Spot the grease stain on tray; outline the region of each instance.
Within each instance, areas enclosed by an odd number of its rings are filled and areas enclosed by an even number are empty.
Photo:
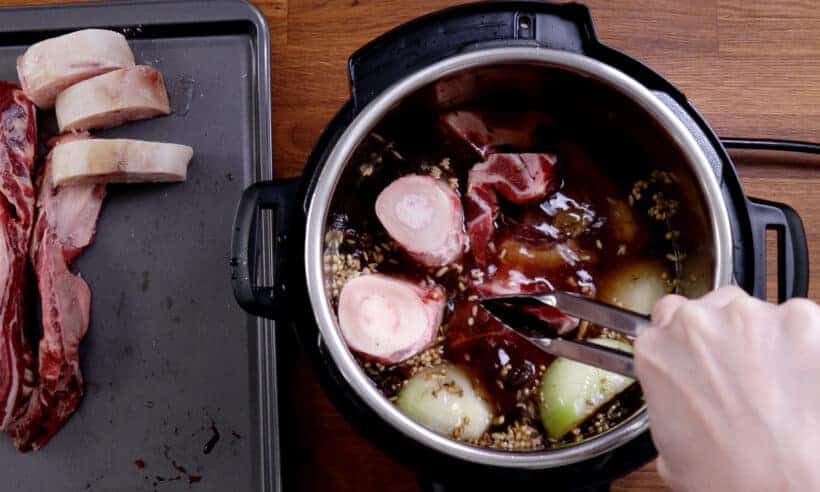
[[[196,466],[196,472],[191,472],[184,466],[178,462],[170,455],[171,447],[167,445],[163,445],[163,455],[168,463],[174,471],[176,475],[170,475],[166,476],[157,474],[152,477],[148,475],[143,476],[145,480],[151,480],[153,489],[158,491],[158,487],[169,482],[185,481],[190,485],[201,482],[203,477],[199,470],[199,465]],[[144,467],[136,466],[141,469]]]
[[[215,423],[212,419],[210,429],[212,433],[210,438],[203,447],[203,453],[207,455],[211,453],[216,445],[220,439],[220,434]]]
[[[125,291],[121,291],[118,303],[117,304],[115,310],[116,317],[118,320],[121,318],[123,310],[125,305],[126,299],[126,295]]]
[[[174,116],[185,117],[190,110],[196,85],[195,79],[189,75],[184,75],[175,80],[171,94],[171,106]]]

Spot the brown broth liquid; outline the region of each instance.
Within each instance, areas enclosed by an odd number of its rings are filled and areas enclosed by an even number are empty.
[[[400,365],[386,367],[361,361],[366,370],[388,398],[394,396],[408,377],[422,366],[448,361],[468,370],[495,408],[497,417],[489,433],[474,444],[519,449],[502,443],[492,436],[503,435],[514,423],[525,425],[537,437],[520,449],[538,449],[577,441],[615,426],[639,409],[644,403],[638,385],[626,391],[559,443],[547,442],[538,415],[538,384],[543,372],[553,359],[490,316],[476,301],[489,283],[517,280],[525,291],[565,290],[595,297],[607,272],[640,258],[654,258],[667,262],[670,292],[675,289],[674,278],[680,266],[668,258],[671,251],[679,252],[685,248],[670,232],[688,227],[682,213],[668,220],[654,220],[649,210],[653,203],[647,195],[660,193],[669,198],[675,196],[674,182],[663,176],[652,176],[650,163],[641,156],[641,151],[614,137],[609,141],[600,135],[590,143],[586,129],[552,123],[538,130],[534,148],[507,150],[557,154],[557,174],[562,181],[558,191],[545,199],[524,205],[507,204],[500,196],[501,208],[493,241],[494,254],[486,268],[477,268],[469,253],[456,263],[442,268],[424,268],[405,256],[386,234],[374,213],[375,198],[390,182],[406,174],[430,174],[448,182],[462,194],[467,188],[467,171],[481,159],[470,147],[445,135],[437,124],[436,113],[400,113],[384,121],[360,146],[340,186],[331,212],[325,262],[334,303],[345,280],[362,272],[378,272],[440,285],[446,289],[449,301],[437,347]],[[614,335],[594,326],[575,332],[578,338]],[[641,198],[635,201],[636,182],[648,182],[648,188],[637,187]]]

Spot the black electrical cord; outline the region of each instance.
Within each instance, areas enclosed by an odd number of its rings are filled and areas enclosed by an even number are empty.
[[[796,152],[812,154],[820,154],[820,144],[808,142],[783,140],[763,139],[731,138],[720,138],[721,141],[725,148],[736,149],[769,150]]]

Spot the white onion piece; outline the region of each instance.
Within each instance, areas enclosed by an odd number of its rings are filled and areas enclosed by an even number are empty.
[[[124,36],[117,32],[99,29],[85,29],[42,41],[30,46],[17,61],[17,71],[23,91],[38,107],[45,109],[53,107],[56,97],[61,91],[78,82],[113,70],[134,65],[134,56]]]
[[[357,277],[348,281],[343,287],[339,298],[338,317],[342,334],[350,349],[368,359],[388,364],[394,364],[405,360],[428,348],[435,342],[445,306],[445,295],[440,287],[421,287],[414,283],[380,274],[371,274]]]
[[[595,367],[564,358],[559,358],[552,362],[543,375],[540,387],[541,397],[540,411],[542,423],[550,438],[559,439],[588,418],[623,391],[635,382],[630,378]],[[611,339],[595,338],[587,342],[631,353],[633,351],[631,345],[623,341]]]
[[[642,314],[650,314],[655,303],[667,293],[667,279],[671,278],[668,270],[662,261],[653,259],[639,259],[631,262],[607,273],[599,285],[599,300]]]
[[[406,382],[399,394],[396,404],[410,418],[437,433],[461,439],[478,439],[489,427],[493,417],[492,411],[488,402],[482,398],[470,382],[470,378],[461,370],[449,364],[445,364],[420,371]]]
[[[70,87],[59,94],[56,100],[55,111],[60,132],[65,132],[117,126],[126,122],[150,118],[171,113],[164,80],[161,73],[153,67],[145,66],[136,66],[118,70],[86,80]]]
[[[376,214],[389,235],[415,260],[427,266],[441,266],[456,260],[463,254],[467,240],[464,225],[463,211],[458,194],[442,181],[429,176],[409,175],[398,179],[385,188],[378,196],[375,207]]]
[[[622,200],[611,200],[609,203],[609,212],[608,221],[609,227],[612,231],[613,240],[623,243],[632,243],[641,230],[644,225],[639,222],[639,217],[634,209]]]

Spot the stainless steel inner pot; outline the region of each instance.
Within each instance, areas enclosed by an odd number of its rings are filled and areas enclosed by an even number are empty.
[[[506,452],[472,446],[432,432],[404,415],[382,395],[357,363],[339,332],[336,316],[326,291],[322,265],[323,239],[334,194],[352,156],[367,134],[389,113],[409,98],[416,97],[442,79],[459,81],[457,92],[437,95],[441,106],[455,105],[475,97],[495,84],[520,84],[522,92],[538,88],[526,74],[537,74],[536,80],[557,79],[556,90],[585,91],[588,84],[591,110],[616,119],[611,123],[629,132],[634,128],[642,144],[664,167],[674,169],[688,177],[682,181],[683,206],[691,209],[702,226],[703,236],[697,239],[701,251],[691,255],[686,265],[687,271],[700,273],[701,281],[688,286],[685,294],[696,295],[715,287],[730,283],[732,278],[732,245],[728,214],[717,180],[700,148],[679,119],[646,88],[627,75],[607,65],[582,55],[540,48],[517,47],[481,50],[449,58],[410,75],[385,91],[362,110],[338,140],[324,165],[310,201],[305,236],[305,273],[310,301],[324,342],[340,372],[359,397],[383,419],[407,436],[442,453],[474,463],[512,468],[543,469],[579,462],[607,452],[633,439],[648,429],[648,416],[643,409],[613,429],[578,444],[558,449],[528,452]],[[613,113],[613,106],[634,114],[620,122]],[[533,92],[534,98],[549,96]]]

